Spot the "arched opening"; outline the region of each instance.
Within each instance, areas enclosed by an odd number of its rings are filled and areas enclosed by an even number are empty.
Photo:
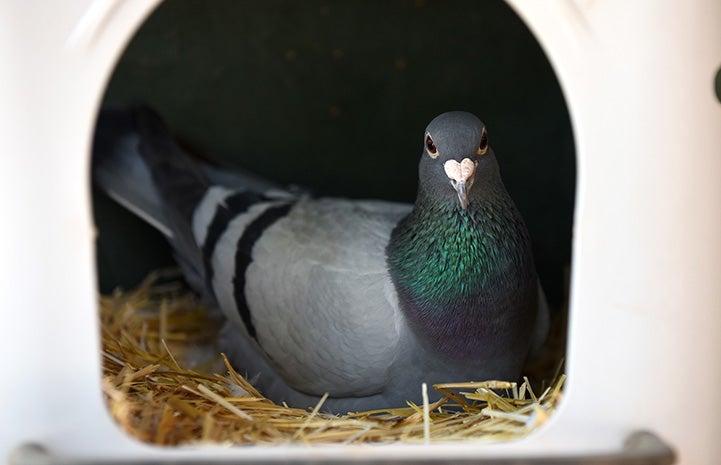
[[[438,113],[459,109],[476,113],[487,125],[506,186],[525,219],[531,235],[537,271],[550,305],[554,341],[545,362],[536,367],[539,379],[554,369],[565,351],[565,330],[575,178],[573,138],[568,114],[558,82],[542,50],[520,19],[502,2],[397,0],[392,2],[238,2],[227,0],[207,4],[167,1],[142,26],[120,60],[106,92],[105,102],[116,104],[146,104],[156,109],[186,146],[218,163],[247,170],[282,184],[296,184],[321,195],[413,202],[416,194],[418,159],[423,128]],[[101,290],[106,293],[118,286],[131,289],[151,270],[173,264],[172,251],[162,236],[98,192],[93,201],[98,229],[98,271]]]

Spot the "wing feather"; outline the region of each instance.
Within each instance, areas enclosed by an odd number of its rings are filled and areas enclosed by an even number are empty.
[[[410,211],[410,206],[383,202],[357,201],[330,199],[305,199],[298,202],[287,215],[268,228],[253,247],[252,262],[247,271],[245,292],[258,342],[274,367],[293,388],[309,394],[320,395],[328,391],[332,396],[370,395],[381,390],[388,382],[388,371],[397,354],[401,318],[386,266],[385,247],[395,224]]]

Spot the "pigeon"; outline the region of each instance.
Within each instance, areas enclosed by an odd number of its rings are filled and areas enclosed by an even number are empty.
[[[235,173],[198,161],[179,144],[158,114],[148,108],[103,108],[98,119],[94,144],[93,178],[105,192],[161,231],[170,241],[188,283],[227,319],[217,343],[238,369],[242,370],[269,399],[304,408],[324,400],[323,409],[337,413],[404,406],[409,401],[420,403],[422,384],[497,379],[517,381],[530,352],[542,344],[548,329],[548,311],[535,269],[527,226],[503,184],[485,125],[473,114],[455,110],[439,115],[425,128],[419,164],[417,198],[413,205],[385,201],[316,197],[240,171]]]

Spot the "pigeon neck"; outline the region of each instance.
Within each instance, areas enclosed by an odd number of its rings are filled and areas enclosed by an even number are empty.
[[[387,252],[389,270],[399,296],[400,305],[415,332],[437,350],[450,356],[463,358],[494,356],[487,353],[488,346],[499,347],[499,344],[488,344],[488,337],[503,337],[496,334],[519,317],[518,312],[531,313],[530,306],[535,307],[535,275],[528,235],[524,224],[509,195],[502,189],[491,190],[482,198],[474,198],[466,210],[435,199],[420,191],[413,211],[394,228]]]

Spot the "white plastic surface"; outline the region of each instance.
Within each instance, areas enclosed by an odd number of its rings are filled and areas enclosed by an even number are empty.
[[[34,441],[62,454],[103,457],[204,457],[233,456],[252,461],[272,457],[407,458],[541,455],[616,450],[627,435],[637,429],[651,429],[676,448],[682,464],[716,463],[721,451],[721,319],[721,105],[713,94],[713,79],[721,64],[721,1],[639,0],[632,2],[621,0],[507,0],[536,34],[556,70],[569,105],[577,148],[578,164],[567,396],[549,425],[525,440],[511,444],[304,448],[300,447],[160,449],[140,444],[117,429],[105,411],[99,388],[100,370],[89,182],[89,147],[99,100],[118,55],[158,0],[65,0],[61,2],[0,0],[0,311],[3,331],[0,340],[0,461],[19,444]]]

